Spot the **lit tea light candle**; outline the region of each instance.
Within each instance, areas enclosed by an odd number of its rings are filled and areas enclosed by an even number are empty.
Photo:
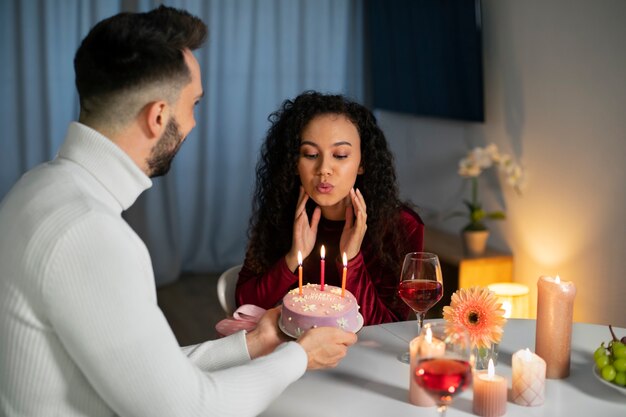
[[[324,292],[325,278],[325,248],[323,244],[321,247],[320,274],[320,290]]]
[[[347,256],[345,252],[344,252],[342,257],[343,263],[343,268],[341,289],[341,297],[344,297],[345,293],[346,282],[347,270]]]
[[[524,406],[536,406],[543,405],[544,401],[545,391],[546,363],[543,359],[526,348],[525,350],[520,350],[512,355],[512,400],[517,404]]]
[[[546,378],[551,379],[560,379],[569,376],[570,370],[571,340],[573,317],[573,309],[576,287],[572,282],[562,282],[558,275],[556,278],[541,276],[537,283],[538,291],[535,353],[546,361]]]
[[[529,318],[529,288],[524,284],[508,282],[503,282],[501,283],[493,283],[488,285],[489,290],[495,293],[502,305],[502,307],[505,311],[504,318]]]
[[[298,263],[299,267],[298,265],[299,289],[299,295],[302,296],[303,294],[302,287],[303,283],[302,272],[302,256],[301,251],[298,251],[297,255]]]
[[[506,414],[507,392],[507,380],[503,377],[495,374],[494,362],[490,358],[487,373],[483,372],[475,373],[473,381],[473,412],[479,416],[488,417],[498,417]]]

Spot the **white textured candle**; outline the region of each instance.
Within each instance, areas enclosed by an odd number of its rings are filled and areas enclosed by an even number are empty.
[[[543,405],[545,392],[546,363],[542,358],[526,349],[517,351],[512,357],[512,400],[517,404],[525,406],[536,406]]]

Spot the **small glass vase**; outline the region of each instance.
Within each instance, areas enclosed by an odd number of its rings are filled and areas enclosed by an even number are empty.
[[[492,342],[491,346],[481,348],[475,347],[471,350],[474,357],[474,370],[487,370],[489,361],[491,358],[495,367],[498,362],[498,344]]]

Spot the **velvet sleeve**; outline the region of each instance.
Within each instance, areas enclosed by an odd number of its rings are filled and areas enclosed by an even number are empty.
[[[268,271],[262,274],[257,274],[249,268],[245,262],[240,272],[236,288],[236,301],[238,306],[245,304],[253,304],[266,309],[272,308],[281,302],[283,297],[297,281],[297,275],[290,271],[283,257],[281,257]]]
[[[371,276],[368,267],[376,266],[377,260],[364,258],[362,251],[356,257],[349,261],[346,282],[346,288],[354,294],[360,306],[360,311],[363,316],[365,325],[369,325],[406,320],[411,310],[405,303],[398,299],[397,292],[399,277],[390,271],[382,269],[376,280]],[[423,245],[424,225],[418,215],[411,210],[405,209],[401,215],[401,222],[407,233],[408,238],[406,252],[423,251]],[[338,264],[339,269],[344,267]]]

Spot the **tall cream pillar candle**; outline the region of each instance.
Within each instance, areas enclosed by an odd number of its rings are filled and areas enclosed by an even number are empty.
[[[574,299],[576,294],[576,286],[571,282],[562,282],[558,276],[556,278],[541,276],[537,283],[538,291],[535,353],[546,361],[546,379],[559,379],[568,377],[570,370],[570,357]]]

